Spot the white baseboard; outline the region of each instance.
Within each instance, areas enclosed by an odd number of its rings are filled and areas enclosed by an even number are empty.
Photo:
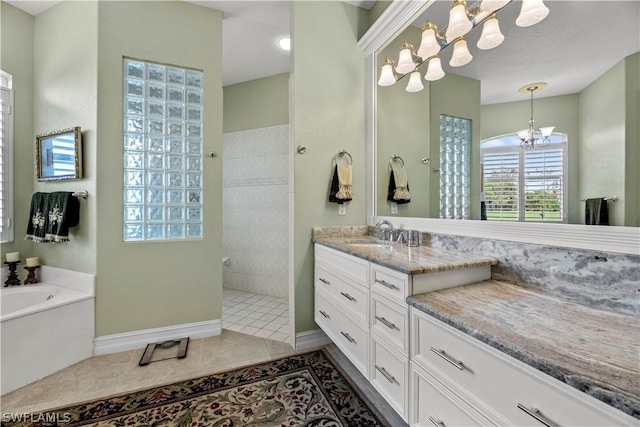
[[[326,334],[320,328],[315,330],[303,332],[296,334],[296,345],[295,349],[298,350],[326,345],[332,342]]]
[[[221,335],[222,322],[219,318],[214,320],[164,327],[96,337],[94,341],[94,353],[96,356],[141,348],[146,347],[147,344],[188,337],[192,339]]]

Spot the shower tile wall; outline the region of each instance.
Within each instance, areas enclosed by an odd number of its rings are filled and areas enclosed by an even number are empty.
[[[288,298],[288,221],[289,217],[288,198],[288,168],[289,125],[277,126],[227,133],[223,137],[223,255],[230,258],[230,265],[223,267],[223,287],[265,295]]]

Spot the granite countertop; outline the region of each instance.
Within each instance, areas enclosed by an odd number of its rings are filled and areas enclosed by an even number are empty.
[[[407,297],[407,302],[418,309],[537,369],[635,417],[640,419],[640,332],[638,318],[634,316],[596,309],[583,305],[569,302],[547,294],[496,280],[489,280],[476,283]]]
[[[330,236],[314,236],[314,242],[349,254],[404,273],[413,275],[473,267],[493,265],[497,263],[497,259],[488,257],[465,254],[430,248],[425,246],[409,247],[405,244],[382,242],[375,240],[372,236],[364,235]],[[373,246],[366,243],[381,243],[382,244]]]

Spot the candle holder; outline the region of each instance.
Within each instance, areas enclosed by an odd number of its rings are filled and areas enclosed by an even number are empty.
[[[35,284],[39,283],[39,281],[35,273],[35,271],[41,266],[34,266],[32,267],[28,266],[23,267],[27,270],[28,270],[28,274],[27,277],[24,282],[24,285],[31,284]]]
[[[7,279],[4,283],[4,287],[13,286],[17,286],[21,284],[16,272],[17,265],[18,265],[20,261],[16,261],[14,262],[6,262],[4,263],[8,265],[9,270],[9,274]]]

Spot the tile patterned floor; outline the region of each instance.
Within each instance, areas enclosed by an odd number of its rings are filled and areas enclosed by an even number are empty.
[[[289,313],[289,304],[287,298],[282,298],[257,294],[231,289],[223,289],[223,328],[229,330],[276,341],[287,342],[290,334]]]

